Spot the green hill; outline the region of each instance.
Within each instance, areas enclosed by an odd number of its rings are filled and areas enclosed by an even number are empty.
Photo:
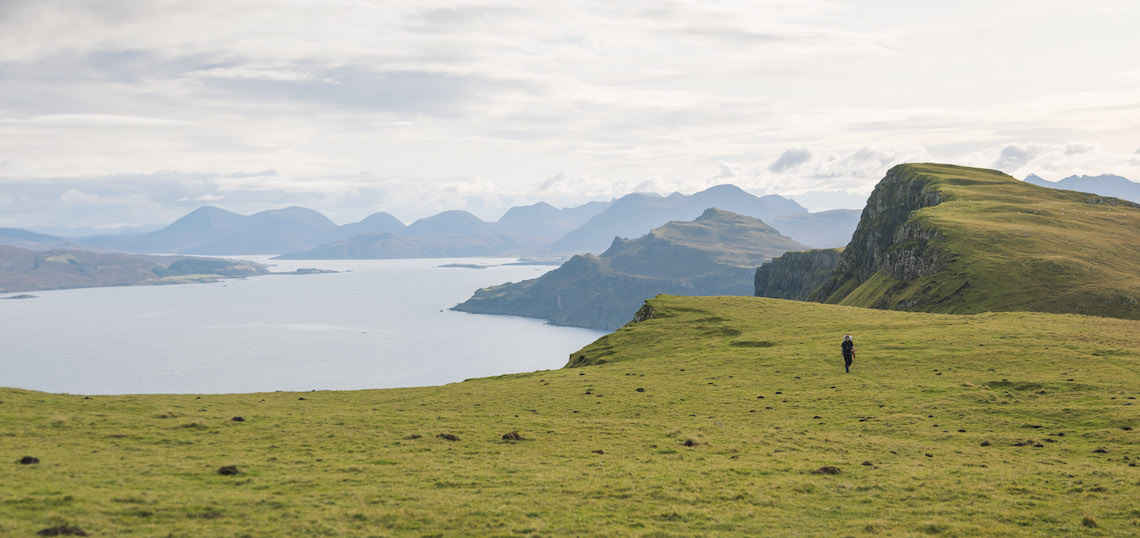
[[[1140,320],[1140,204],[1086,193],[1049,189],[1025,183],[997,171],[938,164],[908,164],[892,168],[872,193],[850,244],[839,254],[832,276],[807,299],[853,306],[950,313],[972,313],[990,311],[1032,311],[1091,314]]]
[[[560,267],[536,279],[480,289],[468,300],[456,306],[454,310],[476,313],[516,315],[546,319],[556,324],[611,330],[624,324],[645,299],[661,293],[684,295],[752,295],[754,269],[764,261],[788,251],[805,247],[756,219],[711,207],[693,222],[670,222],[635,240],[615,239],[610,248],[599,257],[590,254],[575,256]]]
[[[593,535],[1026,536],[1059,535],[1134,536],[1140,527],[1140,421],[1134,397],[1140,396],[1140,322],[1078,315],[995,313],[964,316],[888,311],[749,297],[662,297],[650,301],[652,314],[573,355],[601,365],[481,379],[439,387],[372,391],[214,395],[73,396],[0,388],[0,535],[25,536],[58,525],[78,526],[93,535],[260,536],[303,535]],[[853,333],[858,354],[851,374],[844,374],[838,351],[841,334]],[[232,464],[240,474],[223,476],[218,469]],[[24,455],[39,458],[37,464],[16,464]],[[835,466],[837,475],[811,473]],[[503,440],[512,431],[524,440]]]

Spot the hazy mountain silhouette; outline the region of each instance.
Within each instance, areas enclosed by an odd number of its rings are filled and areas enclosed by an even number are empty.
[[[336,228],[335,224],[322,214],[307,208],[297,207],[265,211],[247,217],[212,206],[204,206],[186,215],[163,229],[143,234],[125,235],[108,235],[85,238],[80,242],[92,246],[143,253],[269,254],[311,247],[322,234]]]
[[[24,229],[18,228],[0,228],[0,246],[11,246],[34,250],[46,250],[73,245],[72,241],[68,239],[51,235],[39,233]]]
[[[336,224],[319,212],[306,208],[293,206],[285,209],[265,211],[246,217],[242,225],[232,233],[215,240],[184,251],[188,253],[205,254],[270,254],[305,248],[317,242],[323,234],[337,228]]]
[[[608,247],[615,237],[637,238],[670,221],[690,221],[702,214],[706,209],[713,207],[763,220],[783,215],[807,214],[807,210],[792,200],[776,195],[758,197],[732,185],[720,185],[688,196],[676,192],[666,197],[655,194],[635,193],[619,198],[580,227],[568,233],[551,245],[551,251],[561,253],[599,252]]]
[[[447,237],[470,236],[482,237],[499,235],[499,232],[493,224],[482,220],[467,211],[457,210],[448,210],[435,215],[417,220],[410,225],[403,231],[403,235],[425,237]]]
[[[687,196],[676,192],[666,197],[655,194],[634,193],[609,202],[592,202],[560,210],[544,202],[511,208],[496,222],[487,222],[466,211],[451,210],[418,220],[407,226],[388,213],[375,213],[359,222],[338,226],[317,211],[300,207],[272,210],[245,216],[212,206],[200,207],[160,230],[144,233],[105,235],[83,238],[81,243],[90,247],[144,253],[212,254],[223,255],[288,253],[285,257],[330,258],[336,252],[352,258],[378,258],[438,256],[487,256],[529,254],[573,254],[606,249],[615,237],[638,237],[670,221],[689,221],[711,207],[769,221],[783,233],[811,247],[827,247],[845,244],[857,222],[852,209],[810,214],[798,203],[778,195],[757,197],[733,185],[721,185]]]
[[[499,230],[505,233],[523,236],[530,236],[553,241],[580,226],[609,206],[611,202],[592,202],[571,208],[557,209],[544,201],[526,206],[516,206],[509,209],[496,223]]]
[[[1120,176],[1109,174],[1094,176],[1083,175],[1079,176],[1073,175],[1054,182],[1046,180],[1034,174],[1030,174],[1024,181],[1036,185],[1051,188],[1069,190],[1119,198],[1140,203],[1140,184]]]
[[[851,239],[860,219],[861,210],[847,209],[832,210],[805,214],[776,216],[766,220],[771,225],[785,235],[801,243],[814,248],[833,248],[845,246]]]
[[[323,244],[343,240],[358,235],[366,234],[395,233],[401,232],[406,228],[405,224],[387,212],[377,212],[356,223],[345,224],[327,232],[317,239],[317,244]]]

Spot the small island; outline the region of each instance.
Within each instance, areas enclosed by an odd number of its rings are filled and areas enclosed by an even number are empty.
[[[456,263],[450,263],[448,264],[441,265],[437,267],[444,268],[455,268],[478,269],[485,269],[491,266],[485,265],[474,264]]]
[[[339,271],[326,269],[316,268],[299,268],[294,271],[290,272],[274,273],[275,274],[295,274],[299,275],[318,274],[339,273]]]

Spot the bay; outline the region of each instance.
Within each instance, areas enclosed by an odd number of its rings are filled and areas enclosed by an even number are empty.
[[[435,259],[284,261],[245,255],[239,258],[272,264],[274,272],[310,267],[343,271],[335,274],[270,275],[205,284],[95,288],[32,292],[38,298],[0,301],[0,386],[72,394],[209,393],[366,389],[439,385],[476,377],[561,368],[570,354],[603,335],[600,331],[552,326],[536,319],[468,314],[446,310],[484,286],[538,277],[553,266],[502,265],[515,259]],[[439,267],[456,263],[492,266],[483,269]]]

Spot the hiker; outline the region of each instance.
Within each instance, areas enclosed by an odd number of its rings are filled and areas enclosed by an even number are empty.
[[[850,366],[852,363],[855,356],[854,350],[854,346],[852,338],[850,335],[845,335],[841,347],[847,373],[850,373]]]

